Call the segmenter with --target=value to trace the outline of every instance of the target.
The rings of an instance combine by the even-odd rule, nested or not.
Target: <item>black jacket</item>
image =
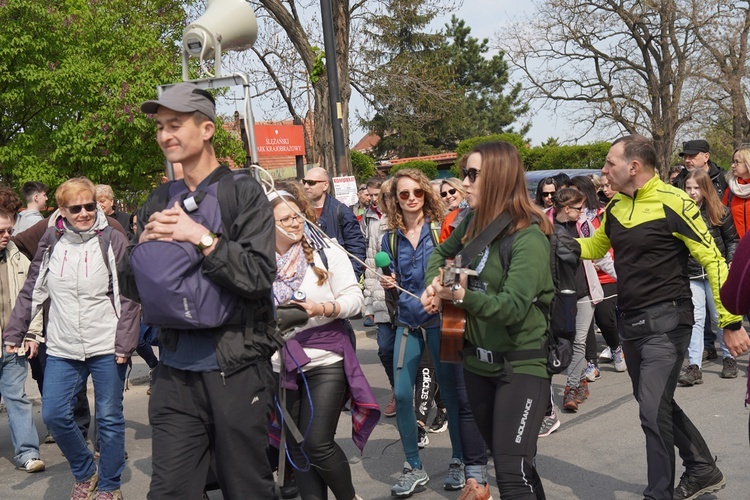
[[[262,188],[254,178],[248,176],[237,179],[234,184],[239,212],[230,229],[219,237],[214,250],[203,260],[203,272],[209,279],[240,296],[236,317],[232,324],[205,331],[205,335],[214,335],[218,362],[223,374],[228,376],[258,361],[268,360],[276,349],[276,344],[266,332],[266,326],[273,316],[271,290],[276,271],[275,246],[275,230],[273,213]],[[123,295],[134,300],[140,299],[128,258],[122,260],[118,273]],[[137,236],[141,234],[144,226],[150,215],[165,208],[158,203],[158,196],[154,190],[139,210]],[[165,348],[172,349],[179,348],[179,331],[162,328],[159,338]],[[210,176],[225,174],[223,165],[212,172]],[[131,245],[127,250],[132,251],[135,245]]]
[[[730,210],[725,207],[725,212],[720,225],[711,225],[707,215],[706,205],[704,203],[700,208],[700,212],[704,221],[719,250],[726,260],[727,264],[731,263],[737,246],[739,242],[739,239]],[[699,264],[695,258],[690,255],[688,259],[687,269],[689,278],[693,279],[705,276],[705,269]]]
[[[728,187],[726,179],[726,174],[727,172],[716,165],[713,161],[709,160],[708,163],[709,168],[708,173],[720,199],[723,199],[724,194]],[[672,185],[685,191],[685,179],[689,172],[684,168],[672,182]]]

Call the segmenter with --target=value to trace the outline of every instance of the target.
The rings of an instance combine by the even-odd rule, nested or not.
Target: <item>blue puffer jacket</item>
[[[428,260],[434,249],[433,238],[430,233],[430,222],[426,219],[421,231],[419,242],[415,250],[400,229],[396,233],[396,245],[398,253],[395,257],[390,246],[390,233],[384,234],[381,248],[391,259],[391,272],[396,275],[399,286],[418,296],[422,294],[425,288],[424,283]],[[435,314],[430,314],[425,311],[419,300],[403,292],[399,295],[397,323],[414,328],[439,326],[439,316]]]

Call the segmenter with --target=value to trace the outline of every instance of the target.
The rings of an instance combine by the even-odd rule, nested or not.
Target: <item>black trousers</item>
[[[219,372],[190,372],[169,367],[160,362],[155,373],[149,405],[149,419],[152,430],[152,476],[148,500],[200,500],[205,485],[211,457],[215,457],[217,478],[224,497],[229,500],[258,499],[276,499],[273,476],[266,454],[268,443],[268,422],[275,383],[269,363],[265,362],[250,366],[224,379]]]
[[[298,389],[294,391],[286,390],[286,405],[300,432],[307,435],[302,446],[297,445],[292,435],[287,431],[287,444],[296,467],[294,474],[302,500],[323,500],[328,498],[329,487],[337,500],[352,500],[355,495],[350,466],[346,455],[334,439],[336,430],[348,388],[348,384],[343,367],[343,361],[332,365],[317,367],[304,372],[307,388],[301,376],[297,376]]]
[[[498,378],[483,377],[464,370],[465,381],[470,405],[477,425],[486,443],[490,444],[493,454],[496,477],[501,498],[505,500],[539,500],[546,499],[541,481],[534,464],[539,430],[545,415],[550,398],[550,379],[514,373],[509,383],[503,382]]]
[[[633,393],[639,404],[639,415],[646,438],[648,485],[644,492],[644,498],[658,500],[672,500],[675,477],[675,456],[674,447],[677,446],[687,472],[697,475],[709,473],[713,470],[714,460],[706,443],[698,430],[674,400],[675,389],[691,334],[691,326],[682,324],[675,329],[665,333],[657,333],[643,338],[623,341],[623,349],[627,363],[627,369],[632,381]]]

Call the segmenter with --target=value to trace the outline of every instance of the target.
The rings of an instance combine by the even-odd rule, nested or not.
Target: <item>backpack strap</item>
[[[326,270],[327,272],[328,268],[328,261],[324,248],[320,248],[318,251],[319,255]]]
[[[440,238],[441,226],[436,222],[431,222],[430,225],[430,234],[431,234],[434,246],[436,247],[438,246],[440,242]]]
[[[246,176],[251,175],[249,169],[242,168],[242,169],[231,170],[220,177],[218,181],[217,192],[224,231],[227,234],[239,213],[239,208],[235,186],[235,182]]]

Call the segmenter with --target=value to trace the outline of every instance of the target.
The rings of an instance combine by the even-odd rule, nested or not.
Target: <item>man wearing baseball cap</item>
[[[706,171],[709,175],[720,199],[723,197],[727,187],[727,183],[725,177],[726,172],[720,168],[714,162],[710,160],[710,148],[709,143],[705,140],[700,139],[687,141],[683,143],[683,150],[678,155],[684,159],[685,169],[672,181],[672,185],[684,190],[685,178],[689,172],[698,169]]]
[[[238,296],[237,318],[216,328],[181,330],[162,327],[160,361],[155,373],[149,408],[149,421],[152,428],[152,476],[148,499],[201,498],[210,462],[215,459],[215,472],[225,498],[275,499],[273,477],[267,457],[267,416],[271,410],[273,378],[268,360],[276,347],[260,328],[270,319],[263,311],[270,311],[271,288],[275,276],[274,219],[262,187],[252,176],[234,176],[234,188],[239,212],[229,228],[211,228],[191,218],[178,203],[165,207],[164,189],[168,190],[172,183],[165,184],[151,193],[137,215],[136,239],[140,243],[155,240],[191,242],[202,255],[202,272],[205,277]],[[226,165],[219,165],[212,143],[215,130],[215,104],[211,94],[190,83],[178,83],[165,91],[158,99],[145,102],[140,110],[155,116],[157,128],[156,139],[168,161],[182,163],[183,181],[189,192],[201,190],[231,173]],[[138,296],[129,258],[120,273],[121,282],[127,281],[125,294]]]

